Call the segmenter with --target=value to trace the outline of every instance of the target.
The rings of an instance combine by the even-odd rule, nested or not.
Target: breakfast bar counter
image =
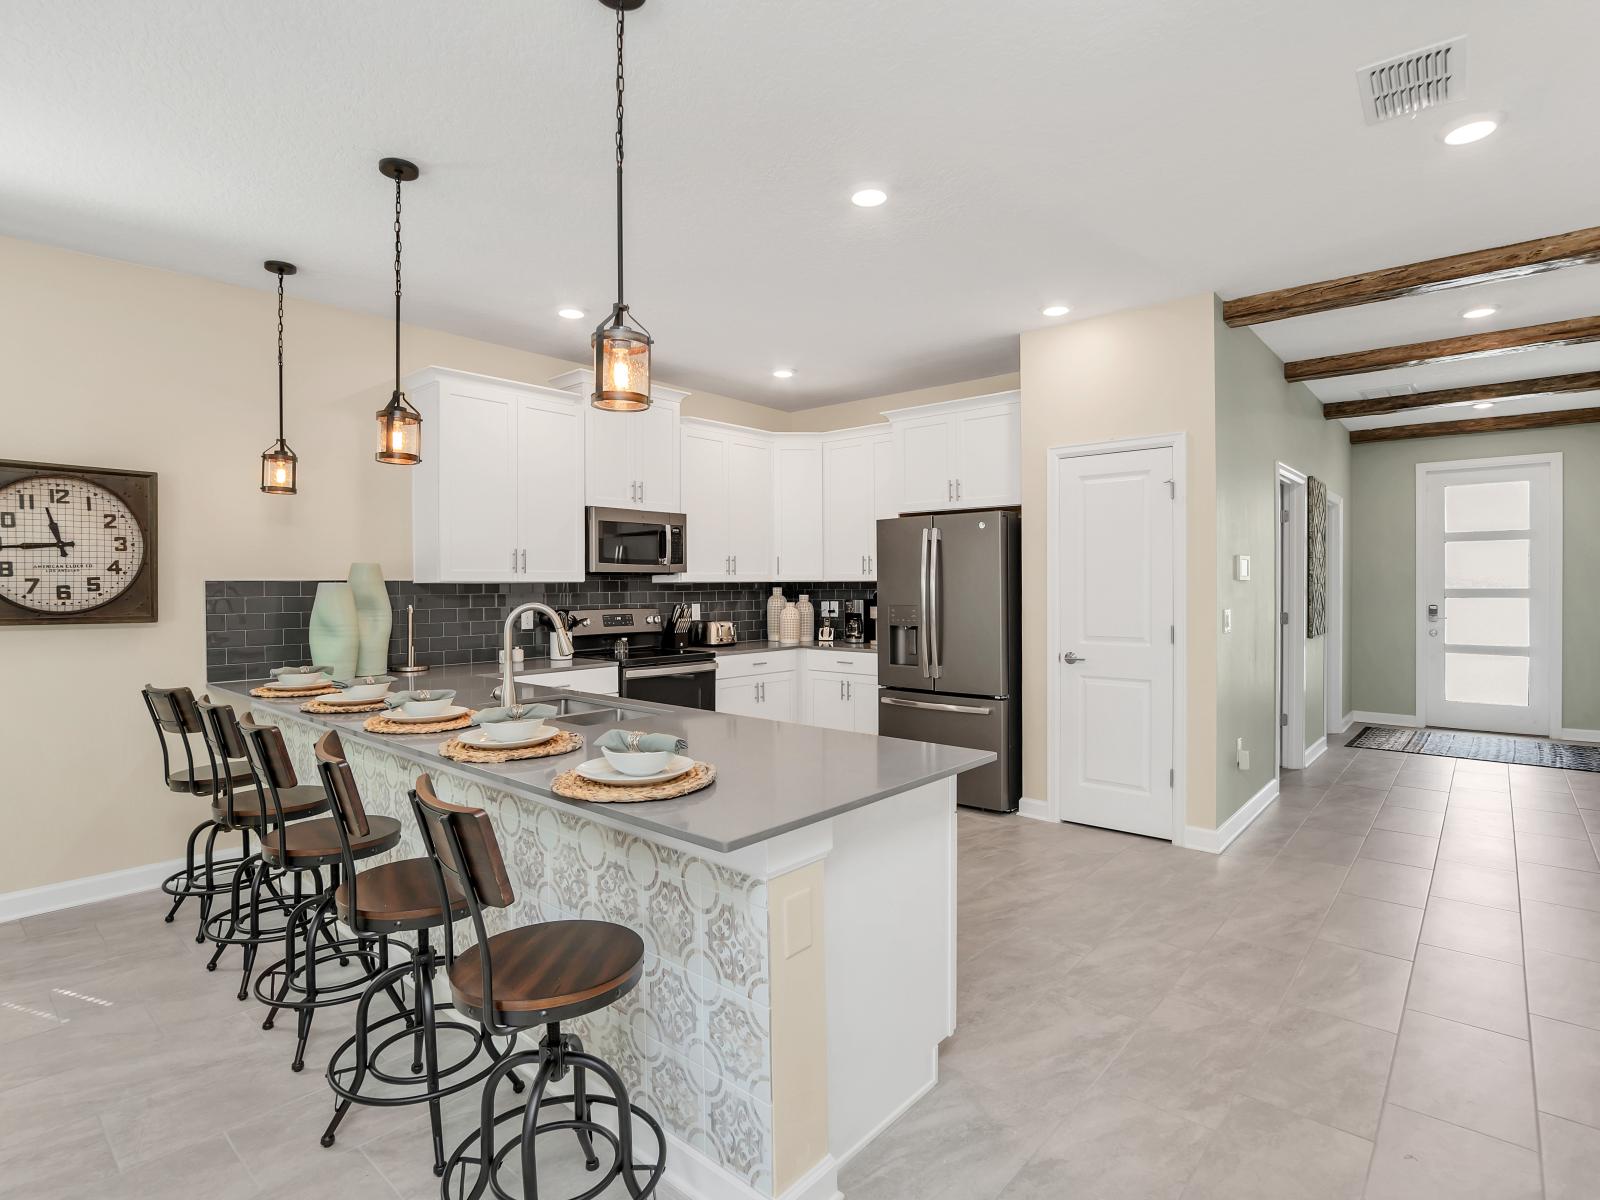
[[[583,736],[585,748],[555,757],[491,765],[457,763],[437,753],[448,734],[388,735],[365,731],[366,717],[302,713],[303,701],[252,698],[253,682],[211,686],[212,697],[280,728],[301,781],[314,781],[312,746],[327,729],[338,730],[368,810],[399,818],[407,833],[394,858],[422,854],[406,792],[426,770],[443,799],[487,810],[501,839],[517,899],[491,923],[490,933],[540,920],[598,918],[636,928],[646,943],[646,978],[625,1002],[578,1022],[584,1041],[612,1063],[668,1132],[668,1179],[686,1196],[832,1200],[837,1194],[836,1162],[854,1153],[937,1081],[937,1047],[955,1028],[955,776],[992,760],[989,753],[525,685],[522,698],[562,707],[548,722]],[[549,790],[555,776],[591,756],[598,735],[615,728],[675,734],[688,740],[688,755],[717,768],[713,785],[677,800],[602,804],[564,799]],[[493,664],[433,670],[415,686],[455,690],[458,704],[485,708],[499,677]]]

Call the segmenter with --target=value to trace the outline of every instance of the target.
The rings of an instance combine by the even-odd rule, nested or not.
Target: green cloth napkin
[[[272,669],[270,673],[273,679],[285,674],[297,674],[317,672],[330,675],[333,668],[325,666],[287,666],[279,668]]]
[[[390,693],[383,698],[387,708],[396,708],[414,699],[419,701],[440,700],[449,701],[453,700],[456,694],[454,690],[444,689],[438,689],[426,691]]]
[[[688,747],[687,741],[673,734],[655,733],[639,733],[618,729],[606,732],[593,743],[596,748],[622,752],[633,751],[651,753],[659,752],[684,753]],[[639,741],[636,746],[631,743],[636,736]]]
[[[479,710],[476,714],[476,720],[479,724],[500,722],[505,720],[540,719],[555,715],[557,711],[555,705],[541,704],[522,704],[517,712],[513,713],[513,708],[505,706]]]

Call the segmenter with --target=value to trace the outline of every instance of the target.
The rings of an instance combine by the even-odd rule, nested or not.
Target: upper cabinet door
[[[953,506],[956,474],[952,464],[950,419],[947,414],[937,413],[896,422],[894,434],[898,442],[902,481],[903,509],[913,512]]]
[[[588,505],[600,507],[643,507],[638,499],[639,481],[633,460],[631,424],[645,414],[617,413],[596,409],[580,398],[585,413],[586,437],[584,494]]]
[[[464,379],[448,381],[440,387],[436,442],[438,488],[437,571],[416,573],[440,582],[505,580],[513,578],[518,549],[517,450],[518,392],[503,385]]]
[[[825,444],[824,449],[824,521],[825,579],[843,581],[862,579],[868,575],[867,559],[876,552],[875,540],[873,446],[871,439],[861,438]]]
[[[627,423],[632,471],[630,479],[637,482],[637,499],[625,503],[654,511],[681,512],[679,470],[679,413],[675,404],[656,403],[649,410],[628,414],[603,414],[618,417]]]
[[[957,465],[955,471],[958,505],[963,508],[1020,504],[1020,409],[1015,403],[1005,403],[957,413],[953,423],[953,446]]]
[[[775,547],[774,580],[818,580],[824,576],[823,488],[822,447],[815,443],[780,442],[775,448],[773,478]]]
[[[773,547],[772,445],[763,439],[734,435],[727,438],[725,495],[733,573],[737,578],[766,581],[774,574]]]
[[[872,441],[874,469],[874,519],[892,518],[899,516],[903,510],[903,480],[892,434],[874,435]]]
[[[558,394],[524,396],[519,400],[517,425],[518,509],[520,524],[518,570],[512,578],[553,582],[581,581],[585,578],[583,480],[585,416],[580,402]]]
[[[687,424],[681,432],[682,462],[685,481],[682,491],[683,510],[685,514],[687,551],[686,574],[692,578],[726,576],[732,569],[726,482],[727,466],[727,439],[721,431]]]

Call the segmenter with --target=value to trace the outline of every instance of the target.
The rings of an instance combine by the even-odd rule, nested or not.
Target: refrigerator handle
[[[919,580],[921,621],[923,626],[922,633],[922,651],[920,657],[921,676],[926,679],[932,678],[931,646],[931,628],[929,611],[930,595],[930,579],[929,570],[931,529],[925,526],[921,531],[921,547]]]
[[[942,582],[940,570],[942,539],[941,531],[935,526],[929,530],[931,550],[928,575],[930,606],[924,618],[929,627],[927,641],[931,659],[931,677],[936,680],[941,677],[942,665],[941,598]]]
[[[880,698],[880,705],[950,713],[988,716],[993,712],[990,707],[916,701],[903,699],[896,697],[885,696]]]

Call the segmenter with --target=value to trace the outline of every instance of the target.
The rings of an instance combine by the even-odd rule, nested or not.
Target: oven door
[[[689,663],[632,667],[622,666],[620,688],[622,697],[709,711],[715,711],[717,663],[712,661]]]
[[[683,514],[594,507],[587,509],[587,567],[590,574],[625,573],[658,574],[682,573],[685,569],[685,520]]]

